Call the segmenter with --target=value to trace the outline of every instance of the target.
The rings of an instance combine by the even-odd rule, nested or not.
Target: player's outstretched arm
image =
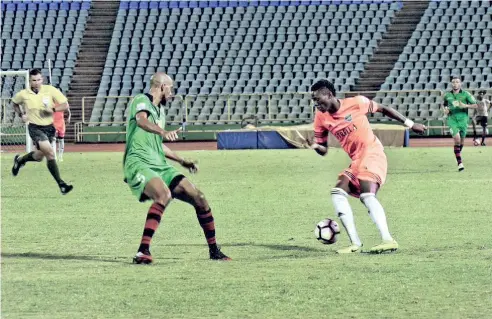
[[[196,173],[198,170],[197,162],[189,160],[187,160],[183,158],[176,153],[174,152],[168,147],[164,144],[162,144],[163,149],[165,153],[166,158],[167,158],[179,163],[181,165],[186,168],[191,172],[189,173]]]
[[[173,131],[166,131],[157,125],[149,121],[147,112],[143,111],[136,113],[136,119],[138,127],[148,132],[159,135],[165,139],[169,141],[174,141],[178,139],[178,134],[181,130],[181,128],[178,129]]]
[[[411,120],[407,118],[400,113],[396,110],[390,107],[381,105],[378,105],[377,110],[379,112],[390,118],[398,121],[402,123],[416,133],[420,134],[424,133],[426,129],[425,125],[419,123],[415,123]]]
[[[311,149],[315,150],[319,155],[324,156],[327,154],[328,150],[328,144],[327,140],[322,142],[316,143],[312,140],[308,138],[305,138],[300,132],[296,130],[295,132],[296,132],[298,136],[301,140],[303,145],[306,146]]]

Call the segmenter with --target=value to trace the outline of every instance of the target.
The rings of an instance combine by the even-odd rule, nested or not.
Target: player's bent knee
[[[171,200],[172,199],[170,191],[166,191],[159,193],[153,201],[163,206],[167,206]]]
[[[44,156],[43,152],[39,151],[35,151],[33,155],[34,160],[38,162],[41,162],[43,160]]]
[[[198,189],[198,192],[193,196],[194,198],[195,206],[200,209],[203,210],[208,210],[209,207],[207,199],[206,199],[204,194],[200,191]]]
[[[348,201],[348,193],[344,190],[342,188],[334,187],[336,188],[332,188],[331,192],[332,202],[334,207],[337,212],[338,217],[341,217],[343,214],[343,212],[349,204]]]
[[[44,154],[48,161],[49,160],[53,160],[55,159],[55,155],[53,151],[49,152],[48,152]]]
[[[335,187],[333,189],[332,187],[331,193],[332,197],[337,196],[339,196],[348,197],[348,193],[343,188]]]
[[[53,148],[52,148],[50,143],[46,140],[39,143],[39,152],[41,152],[43,156],[47,158],[48,160],[52,160],[55,159],[55,154]]]
[[[376,199],[376,195],[373,193],[362,193],[359,198],[362,203],[367,206],[370,201],[374,199]]]
[[[49,149],[45,148],[41,150],[43,156],[47,158],[47,160],[53,160],[55,159],[55,155],[54,150],[50,147]]]

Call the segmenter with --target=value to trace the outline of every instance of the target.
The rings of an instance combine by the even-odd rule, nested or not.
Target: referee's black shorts
[[[28,127],[29,135],[35,144],[37,149],[39,149],[39,142],[45,141],[48,140],[51,144],[54,139],[56,130],[53,124],[47,125],[46,126],[38,125],[29,122]]]

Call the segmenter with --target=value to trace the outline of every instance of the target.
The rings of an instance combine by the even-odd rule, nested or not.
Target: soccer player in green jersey
[[[199,170],[195,162],[183,159],[162,143],[163,138],[172,141],[177,139],[179,130],[166,132],[163,128],[165,124],[165,116],[163,110],[163,105],[172,98],[173,82],[169,76],[161,72],[152,75],[149,93],[136,95],[131,102],[127,125],[126,146],[123,163],[125,181],[129,186],[133,194],[142,202],[149,200],[154,201],[148,212],[141,242],[137,253],[133,259],[134,263],[141,264],[151,264],[150,244],[153,236],[160,223],[164,210],[171,200],[175,198],[190,204],[195,208],[198,220],[204,232],[209,248],[210,259],[219,260],[231,260],[221,252],[216,243],[214,219],[209,205],[202,192],[196,187],[183,175],[167,162],[166,158],[179,163],[193,174]]]
[[[451,82],[452,90],[448,92],[443,96],[444,102],[444,111],[447,116],[447,124],[450,130],[450,132],[454,140],[454,152],[458,165],[458,170],[463,172],[464,168],[461,156],[461,152],[463,148],[468,126],[469,117],[468,112],[468,108],[477,108],[476,101],[472,94],[462,89],[462,83],[459,77],[453,76]]]

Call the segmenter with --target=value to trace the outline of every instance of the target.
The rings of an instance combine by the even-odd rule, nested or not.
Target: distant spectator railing
[[[272,101],[275,100],[279,101],[282,99],[274,99],[274,97],[290,97],[297,96],[297,98],[302,97],[308,101],[306,105],[302,105],[302,107],[309,107],[310,120],[313,118],[314,110],[314,106],[310,100],[311,94],[307,92],[286,92],[282,93],[241,93],[219,94],[209,94],[189,95],[185,96],[185,115],[187,123],[205,123],[216,122],[219,120],[194,120],[190,119],[190,112],[193,108],[189,106],[201,99],[204,100],[211,97],[217,97],[216,102],[223,104],[225,112],[223,114],[227,115],[227,119],[221,119],[221,121],[240,121],[243,119],[233,119],[232,116],[236,113],[234,111],[239,101],[245,102],[245,108],[251,107],[246,101],[257,97],[256,101],[265,101],[267,113],[260,112],[261,107],[257,104],[255,108],[255,113],[251,112],[239,113],[239,115],[250,116],[253,114],[263,114],[267,116],[259,119],[263,120],[274,121],[284,121],[289,119],[277,119],[274,117],[277,107],[272,106]]]
[[[126,100],[126,104],[130,102],[133,97],[134,96],[97,96],[95,97],[82,97],[82,123],[85,124],[90,124],[94,125],[103,124],[123,124],[126,122],[124,121],[113,121],[105,122],[99,121],[95,122],[87,121],[86,122],[85,112],[87,105],[90,101],[94,101],[93,106],[91,109],[91,112],[94,108],[96,100],[118,99]],[[174,96],[175,101],[177,99],[182,101],[183,97],[181,95],[178,95]],[[126,112],[126,105],[124,112]]]
[[[279,101],[287,97],[296,95],[302,101],[310,101],[304,104],[299,103],[300,107],[304,108],[304,113],[309,107],[309,118],[297,119],[304,122],[313,120],[314,114],[314,106],[310,98],[310,92],[288,92],[283,93],[243,94],[220,94],[176,96],[179,102],[180,111],[175,118],[174,123],[203,124],[221,123],[223,124],[240,122],[244,119],[232,118],[239,99],[243,101],[243,107],[248,108],[247,101],[255,97],[257,101],[265,100],[267,113],[254,119],[261,123],[269,122],[273,123],[287,121],[293,119],[276,119],[272,101],[275,100]],[[372,91],[338,92],[337,97],[344,98],[359,95],[365,95],[381,104],[391,106],[398,109],[407,116],[414,120],[427,125],[429,129],[427,135],[441,134],[446,136],[445,116],[442,111],[442,97],[445,92],[440,90],[403,90],[399,91]],[[85,111],[88,101],[99,99],[105,100],[110,98],[131,100],[132,96],[107,96],[105,97],[82,97],[82,122],[76,123],[75,128],[77,142],[82,140],[83,135],[125,134],[124,130],[108,132],[93,132],[84,132],[84,126],[116,126],[125,124],[125,121],[86,121]],[[214,98],[214,103],[223,103],[222,113],[227,115],[219,119],[205,120],[195,118],[198,113],[192,113],[193,105],[199,101],[202,107],[211,107],[210,103],[206,104],[207,99]],[[370,122],[388,121],[380,113],[369,116]],[[481,89],[469,89],[474,96]],[[251,118],[251,112],[244,112],[243,117]],[[258,103],[254,111],[259,112]],[[174,105],[176,110],[176,100],[173,100]],[[280,106],[274,106],[279,110]],[[429,133],[432,129],[435,133]],[[255,103],[250,103],[250,107]]]
[[[93,103],[91,111],[94,109],[96,100],[106,100],[111,98],[118,99],[122,99],[129,100],[133,97],[131,96],[104,96],[102,97],[97,96],[93,97],[82,97],[82,102],[81,100],[82,108],[82,122],[88,124],[85,117],[85,112],[87,105],[88,102],[89,104],[91,100]]]
[[[225,94],[187,95],[186,96],[176,95],[174,99],[180,99],[184,104],[181,105],[183,120],[187,123],[191,124],[196,123],[204,123],[217,122],[217,120],[195,120],[191,119],[192,104],[201,99],[204,100],[211,97],[217,97],[217,102],[225,103],[224,108],[226,110],[227,118],[220,121],[232,121],[231,116],[236,102],[242,97],[259,97],[259,100],[263,99],[267,101],[267,105],[268,115],[265,120],[275,121],[272,110],[271,101],[273,96],[284,96],[295,95],[304,96],[310,101],[308,106],[310,107],[309,113],[311,120],[314,113],[313,105],[310,99],[311,94],[306,92],[287,92],[285,93],[269,93],[257,94],[253,93],[249,94]],[[108,122],[106,121],[101,121],[95,122],[86,120],[85,111],[89,102],[91,101],[113,99],[125,99],[129,103],[133,96],[102,96],[97,97],[82,97],[82,123],[91,125],[104,124],[122,124],[125,122],[115,121]]]

